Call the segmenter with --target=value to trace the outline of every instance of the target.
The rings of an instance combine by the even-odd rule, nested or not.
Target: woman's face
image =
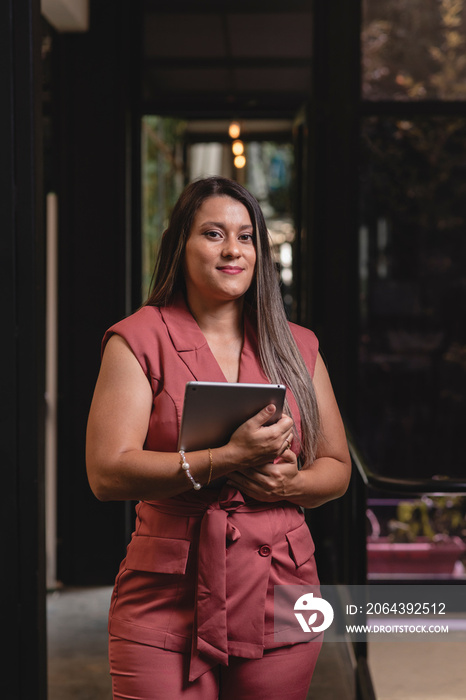
[[[206,199],[196,213],[186,244],[184,263],[184,269],[188,300],[198,299],[204,303],[235,300],[241,298],[249,288],[253,280],[256,260],[256,252],[253,227],[248,211],[242,203],[228,196],[213,196]]]

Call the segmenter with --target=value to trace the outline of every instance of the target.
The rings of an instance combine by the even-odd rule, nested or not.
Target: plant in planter
[[[388,537],[368,537],[368,566],[369,574],[452,574],[456,563],[465,559],[466,545],[466,498],[458,496],[431,497],[425,496],[414,501],[401,501],[397,506],[396,518],[388,522]]]
[[[398,504],[397,513],[397,519],[389,522],[389,528],[391,532],[390,540],[394,542],[414,542],[419,535],[433,541],[456,536],[466,540],[466,498],[459,496],[423,496],[422,498],[412,501],[402,501]]]

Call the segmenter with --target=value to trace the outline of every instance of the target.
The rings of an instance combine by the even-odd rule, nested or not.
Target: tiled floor
[[[107,587],[63,590],[48,594],[48,651],[49,657],[48,680],[48,700],[112,700],[107,658],[107,615],[111,589]],[[466,696],[466,642],[381,642],[372,644],[369,649],[369,663],[378,700],[464,700]],[[354,688],[345,645],[338,643],[333,645],[326,643],[323,647],[308,698],[312,700],[354,700]]]
[[[378,642],[369,646],[369,664],[376,692],[377,700],[464,700],[466,696],[466,642]]]
[[[48,700],[112,700],[111,683],[108,670],[107,651],[107,616],[111,592],[111,587],[72,589],[49,593],[47,603],[48,645]]]
[[[47,603],[48,619],[48,700],[112,700],[111,685],[108,669],[107,654],[107,615],[111,592],[111,588],[86,588],[57,591],[49,594]],[[326,644],[320,656],[309,695],[309,700],[354,700],[354,691],[352,673],[344,645],[338,644],[332,645]]]

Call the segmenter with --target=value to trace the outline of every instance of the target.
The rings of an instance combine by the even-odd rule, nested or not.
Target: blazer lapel
[[[208,381],[227,382],[226,378],[211,351],[206,339],[188,308],[183,296],[179,294],[172,305],[159,308],[175,350],[192,374],[194,380],[201,381]],[[256,324],[251,310],[245,309],[244,318],[244,338],[240,364],[238,381],[242,383],[270,383],[260,366],[257,339]]]
[[[165,307],[160,307],[161,314],[176,352],[188,368],[196,381],[210,381],[225,382],[226,378],[211,351],[206,339],[188,308],[184,299],[180,293],[172,305]]]

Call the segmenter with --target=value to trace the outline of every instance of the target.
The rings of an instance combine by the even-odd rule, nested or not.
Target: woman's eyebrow
[[[221,228],[225,228],[227,226],[224,222],[206,221],[207,222],[202,222],[201,226],[212,226]],[[240,226],[240,230],[253,228],[252,224],[244,224]]]

